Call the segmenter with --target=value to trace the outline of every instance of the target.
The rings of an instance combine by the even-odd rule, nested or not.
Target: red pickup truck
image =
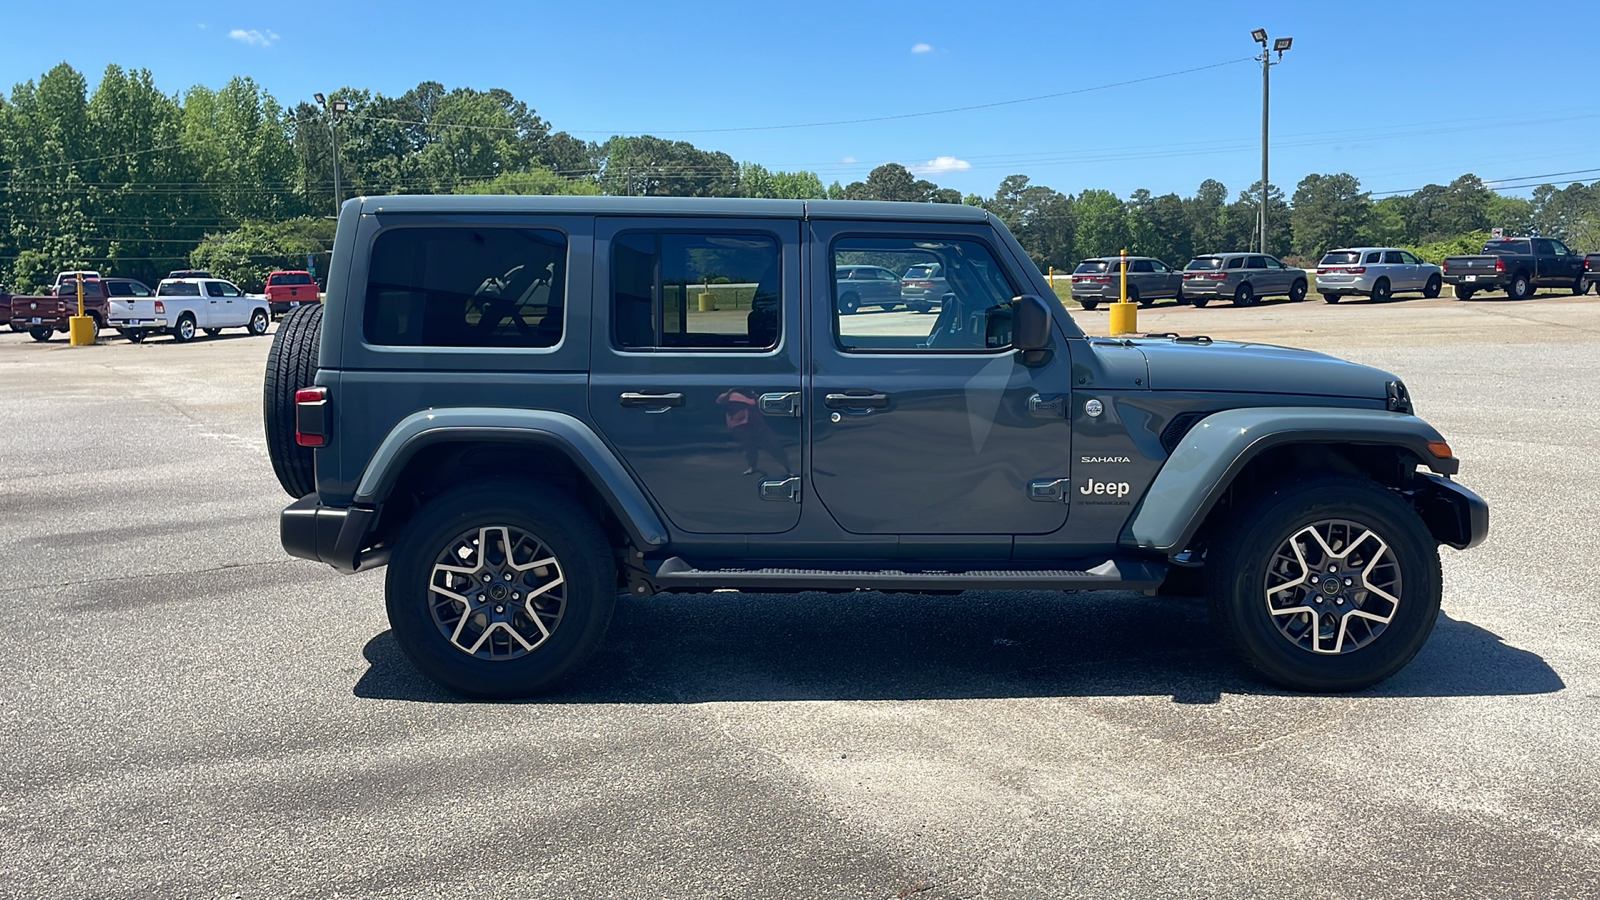
[[[70,317],[77,315],[77,278],[67,278],[59,284],[60,295],[11,295],[9,317],[11,328],[16,331],[26,331],[37,341],[49,341],[57,333],[68,333]],[[107,320],[109,309],[109,298],[105,280],[91,277],[84,280],[84,312],[93,319],[96,337]]]
[[[292,308],[305,304],[316,303],[319,299],[318,287],[308,271],[276,271],[269,274],[264,290],[272,316],[280,316],[285,314]]]

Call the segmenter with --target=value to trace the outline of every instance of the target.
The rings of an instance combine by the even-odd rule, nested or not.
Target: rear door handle
[[[825,407],[832,409],[854,409],[858,410],[883,409],[889,407],[889,395],[882,393],[832,393],[825,395]]]
[[[624,392],[619,396],[619,402],[623,407],[634,408],[656,408],[679,407],[684,406],[684,395],[680,392],[658,393]]]

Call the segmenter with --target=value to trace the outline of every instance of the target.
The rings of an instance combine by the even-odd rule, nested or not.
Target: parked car
[[[11,328],[11,294],[4,286],[0,286],[0,327]]]
[[[839,311],[843,314],[853,314],[862,306],[876,305],[886,311],[892,310],[902,304],[902,278],[890,269],[873,265],[841,265],[835,267],[836,296]]]
[[[69,332],[70,318],[78,314],[77,286],[79,279],[76,273],[66,273],[51,295],[11,296],[10,324],[14,331],[27,331],[37,342],[49,341],[55,334]],[[92,320],[95,337],[106,326],[109,309],[109,303],[105,280],[96,275],[83,274],[83,312]]]
[[[88,279],[98,279],[102,277],[100,272],[89,270],[78,270],[76,271],[65,271],[58,273],[51,287],[51,293],[59,294],[63,282],[81,277]]]
[[[1176,299],[1180,304],[1184,302],[1182,273],[1158,259],[1150,257],[1128,257],[1128,300],[1147,307],[1159,299]],[[1071,297],[1087,310],[1095,310],[1100,303],[1117,302],[1121,297],[1120,256],[1085,259],[1075,269],[1071,279]]]
[[[909,309],[922,313],[930,312],[941,305],[945,294],[949,292],[948,283],[944,277],[942,264],[935,262],[912,265],[901,277],[901,298]]]
[[[1338,303],[1344,296],[1363,295],[1381,303],[1397,292],[1419,292],[1426,298],[1436,298],[1442,290],[1442,271],[1440,267],[1425,262],[1408,251],[1397,248],[1358,247],[1328,251],[1321,260],[1316,273],[1316,287],[1327,303]]]
[[[1591,253],[1586,256],[1584,274],[1585,291],[1591,286],[1600,285],[1600,253]],[[1596,293],[1600,295],[1600,287],[1597,287]]]
[[[269,274],[264,289],[264,295],[274,316],[279,316],[303,303],[316,302],[319,297],[318,289],[309,271],[299,271],[276,271]]]
[[[677,592],[1153,590],[1179,571],[1203,568],[1215,629],[1257,674],[1282,686],[1320,692],[1357,690],[1392,675],[1416,655],[1441,617],[1440,544],[1466,549],[1487,536],[1488,505],[1455,480],[1461,465],[1438,431],[1417,415],[1398,376],[1309,351],[1168,335],[1089,341],[1003,223],[965,205],[683,198],[569,198],[418,195],[351,199],[340,214],[328,297],[287,314],[266,357],[263,414],[271,465],[293,502],[279,514],[279,537],[286,552],[349,572],[388,566],[383,591],[396,645],[421,672],[462,695],[509,698],[548,690],[578,670],[602,641],[618,598]],[[933,256],[952,288],[938,316],[846,316],[807,300],[807,277],[867,254],[914,262]],[[697,311],[680,299],[710,268],[737,282],[758,280],[756,318]],[[524,290],[479,292],[513,267],[549,279]],[[334,603],[377,581],[347,591],[327,581],[318,602]],[[568,247],[611,247],[591,258]]]
[[[1457,299],[1466,300],[1481,291],[1504,290],[1510,299],[1521,300],[1530,296],[1540,287],[1567,288],[1574,294],[1582,294],[1586,288],[1584,275],[1585,259],[1571,251],[1558,239],[1538,237],[1510,237],[1487,241],[1480,255],[1447,257],[1442,268],[1444,281],[1454,286]]]
[[[1303,300],[1308,290],[1308,275],[1305,270],[1287,266],[1273,256],[1259,253],[1230,252],[1197,256],[1184,269],[1182,290],[1185,300],[1197,307],[1205,307],[1212,299],[1231,298],[1235,306],[1248,306],[1259,302],[1261,297],[1286,296],[1294,303]]]
[[[154,334],[170,333],[178,343],[192,340],[201,329],[213,337],[225,328],[246,328],[251,335],[264,335],[270,323],[270,310],[265,298],[249,298],[233,284],[222,279],[197,278],[162,279],[147,310],[144,302],[134,297],[121,302],[112,324],[132,341],[139,342]]]

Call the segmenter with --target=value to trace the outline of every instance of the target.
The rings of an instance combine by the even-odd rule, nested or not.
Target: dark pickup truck
[[[57,333],[66,333],[69,329],[69,318],[77,314],[77,279],[63,280],[60,287],[61,295],[10,296],[9,322],[13,331],[26,331],[37,341],[48,341]],[[96,336],[106,323],[109,307],[106,282],[99,278],[89,278],[84,281],[84,313],[93,319]]]
[[[1583,286],[1585,293],[1591,285],[1600,284],[1600,253],[1591,253],[1586,256],[1583,278]],[[1597,294],[1600,294],[1600,289],[1597,289]]]
[[[1442,268],[1444,281],[1454,286],[1457,299],[1466,300],[1479,291],[1503,290],[1513,301],[1530,297],[1539,287],[1569,288],[1573,294],[1582,294],[1585,288],[1584,259],[1571,251],[1558,239],[1537,237],[1513,237],[1492,240],[1486,243],[1480,255],[1447,257]]]

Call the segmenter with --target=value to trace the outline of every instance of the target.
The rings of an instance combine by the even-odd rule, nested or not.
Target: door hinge
[[[799,399],[800,392],[774,392],[761,394],[758,401],[760,411],[765,415],[773,416],[798,417],[800,413]]]
[[[800,502],[800,478],[796,475],[783,480],[766,480],[758,483],[759,496],[762,500],[778,502]]]
[[[1028,482],[1028,497],[1032,500],[1042,502],[1056,502],[1065,500],[1071,479],[1063,478],[1056,479],[1038,479]]]
[[[1031,414],[1039,417],[1056,418],[1066,417],[1067,395],[1057,395],[1047,399],[1040,394],[1034,393],[1028,400],[1028,407]]]

